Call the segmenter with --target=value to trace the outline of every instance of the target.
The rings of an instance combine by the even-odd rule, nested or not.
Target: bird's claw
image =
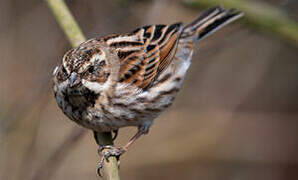
[[[98,150],[98,152],[101,156],[101,158],[98,164],[97,173],[100,177],[101,175],[102,177],[101,170],[103,167],[104,160],[107,160],[105,161],[109,162],[109,157],[114,156],[115,156],[117,160],[117,165],[119,169],[120,163],[120,157],[125,151],[125,149],[121,147],[119,148],[117,148],[113,146],[100,146]]]

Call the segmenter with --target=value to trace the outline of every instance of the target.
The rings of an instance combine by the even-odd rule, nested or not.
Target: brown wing
[[[110,46],[115,48],[117,52],[120,59],[120,71],[119,76],[120,82],[130,83],[144,89],[149,87],[154,80],[159,76],[159,74],[165,70],[171,62],[175,53],[177,46],[178,39],[182,28],[181,23],[177,23],[169,26],[163,25],[155,25],[147,26],[137,29],[131,33],[122,35],[114,35],[102,38]]]

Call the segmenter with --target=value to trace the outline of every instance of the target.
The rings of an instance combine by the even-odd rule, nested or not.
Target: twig
[[[46,2],[52,11],[57,21],[66,35],[69,41],[73,47],[77,46],[81,43],[86,40],[82,32],[71,13],[66,5],[63,0],[46,0]],[[62,144],[58,147],[46,162],[37,172],[33,178],[33,180],[37,180],[42,178],[45,179],[49,179],[53,173],[59,166],[59,162],[63,162],[61,160],[68,152],[75,143],[81,138],[82,138],[86,131],[83,129],[78,129],[76,128],[72,130],[71,135],[66,138]],[[104,162],[104,174],[111,180],[119,180],[117,161],[114,157],[109,157],[109,163]],[[105,142],[109,146],[112,142],[111,133],[110,133],[109,137],[107,133],[98,133],[100,137],[101,143],[105,145]]]
[[[74,47],[78,46],[78,45],[86,40],[86,39],[83,34],[77,23],[72,15],[70,11],[66,5],[63,0],[46,0],[47,3],[54,15],[57,21],[66,35],[71,45]]]
[[[254,1],[255,2],[250,2],[243,0],[187,0],[183,0],[186,4],[192,7],[207,7],[217,5],[222,5],[226,8],[235,8],[238,10],[243,11],[246,15],[242,18],[246,24],[265,32],[272,34],[281,39],[297,47],[298,47],[298,24],[289,18],[279,10],[267,4],[262,3]]]
[[[107,159],[110,161],[104,163],[103,166],[104,177],[108,180],[120,180],[119,174],[118,171],[117,161],[116,157],[112,156]],[[113,145],[112,134],[109,132],[105,133],[96,133],[98,141],[99,141],[100,145]],[[104,153],[105,150],[104,149],[102,153]],[[116,167],[115,165],[116,163]]]

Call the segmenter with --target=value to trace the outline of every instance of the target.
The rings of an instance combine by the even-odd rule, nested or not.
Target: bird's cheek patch
[[[96,93],[98,93],[102,91],[105,87],[104,88],[104,84],[99,83],[95,81],[95,82],[88,81],[83,79],[82,82],[83,85],[90,90]]]

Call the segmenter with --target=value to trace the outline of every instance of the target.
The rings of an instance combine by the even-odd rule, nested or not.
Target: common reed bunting
[[[54,79],[54,84],[53,88],[55,97],[58,105],[69,118],[80,125],[92,130],[95,134],[99,132],[117,132],[119,128],[127,126],[134,126],[138,127],[138,131],[125,146],[118,148],[109,146],[103,147],[108,149],[102,158],[101,162],[110,156],[114,156],[118,157],[122,154],[127,151],[129,146],[143,134],[147,133],[154,119],[172,104],[183,82],[186,72],[190,65],[193,52],[196,43],[208,36],[225,25],[241,17],[243,13],[233,10],[226,10],[219,7],[214,7],[205,11],[195,20],[191,23],[184,26],[181,22],[169,25],[150,25],[139,28],[129,33],[114,35],[91,39],[70,50],[64,55],[61,65],[57,66],[53,73]]]

